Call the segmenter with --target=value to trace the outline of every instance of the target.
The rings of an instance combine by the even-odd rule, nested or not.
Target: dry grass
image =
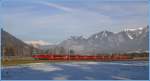
[[[7,59],[9,58],[5,59],[7,58],[1,60],[1,65],[4,66],[13,66],[22,64],[35,63],[47,62],[52,63],[57,63],[60,62],[58,63],[71,62],[82,62],[80,61],[85,62],[89,61],[88,62],[90,61],[88,60],[83,60],[77,61],[69,60],[63,61],[65,60],[61,61],[63,60],[36,60],[31,57],[25,57],[21,58],[15,58],[11,59],[13,58],[9,59],[11,58]],[[139,61],[142,60],[147,61],[148,59],[148,57],[142,57],[144,58],[139,57],[139,58],[130,59],[127,61],[137,61],[135,60]],[[107,62],[108,62],[108,61],[107,60]]]
[[[8,59],[10,60],[7,59],[3,60],[5,59],[1,60],[1,65],[4,66],[13,66],[22,64],[35,63],[47,62],[52,63],[61,63],[68,62],[72,62],[74,61],[65,60],[67,61],[57,60],[34,60],[36,59],[25,57],[27,58],[18,58]]]
[[[8,59],[10,60],[7,59],[3,60],[5,59],[1,60],[1,65],[4,66],[12,66],[22,64],[33,63],[46,62],[50,62],[47,60],[36,60],[32,58],[18,58],[14,59]]]

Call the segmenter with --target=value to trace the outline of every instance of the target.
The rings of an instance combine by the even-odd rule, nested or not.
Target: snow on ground
[[[148,71],[149,67],[148,66],[148,62],[133,61],[131,62],[75,62],[57,63],[35,63],[20,65],[16,66],[2,67],[2,79],[5,80],[68,80],[66,79],[73,80],[113,80],[125,80],[129,79],[138,80],[143,80],[148,79],[148,75],[149,75]]]

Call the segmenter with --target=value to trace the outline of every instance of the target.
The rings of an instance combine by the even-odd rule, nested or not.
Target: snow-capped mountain
[[[140,51],[147,51],[148,49],[148,42],[149,44],[148,36],[149,38],[148,33],[149,35],[148,27],[143,28],[131,29],[126,29],[117,33],[115,33],[108,31],[102,31],[98,33],[92,35],[86,39],[81,36],[77,37],[73,36],[70,38],[66,40],[65,40],[58,45],[61,46],[65,48],[66,50],[68,49],[72,49],[77,53],[87,54],[94,53],[118,53]]]
[[[42,40],[35,40],[33,41],[23,41],[26,43],[36,48],[41,48],[39,47],[49,45],[51,44]]]

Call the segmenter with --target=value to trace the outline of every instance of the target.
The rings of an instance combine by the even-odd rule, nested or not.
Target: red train
[[[129,60],[129,56],[125,55],[63,55],[49,54],[37,54],[39,55],[34,55],[32,56],[33,58],[43,60],[41,59],[46,60],[63,60],[61,61],[65,60],[63,61],[68,60],[73,60],[77,61],[84,60],[99,61],[118,61]]]

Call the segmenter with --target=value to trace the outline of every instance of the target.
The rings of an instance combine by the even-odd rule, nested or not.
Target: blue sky
[[[114,31],[112,32],[117,32],[126,28],[131,28],[144,27],[148,25],[148,0],[0,0],[0,10],[1,8],[0,15],[0,23],[3,28],[7,31],[19,38],[25,41],[33,41],[40,40],[45,41],[51,43],[58,43],[70,37],[71,36],[83,36],[87,37],[91,35],[92,34],[105,30]]]

